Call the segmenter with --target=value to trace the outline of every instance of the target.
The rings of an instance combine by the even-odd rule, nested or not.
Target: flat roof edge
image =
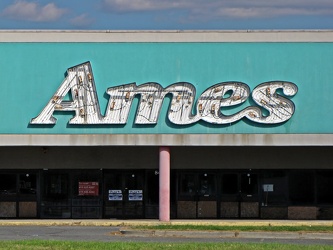
[[[88,42],[161,42],[333,42],[333,30],[0,30],[0,42]]]

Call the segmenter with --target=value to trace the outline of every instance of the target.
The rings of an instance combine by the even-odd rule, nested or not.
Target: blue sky
[[[114,30],[208,30],[220,29],[224,30],[233,29],[333,29],[333,0],[56,0],[0,0],[0,29],[73,29]]]

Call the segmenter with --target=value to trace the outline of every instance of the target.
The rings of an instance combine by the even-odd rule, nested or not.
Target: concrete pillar
[[[170,221],[170,148],[168,147],[160,147],[159,150],[159,220],[162,221],[166,222]]]

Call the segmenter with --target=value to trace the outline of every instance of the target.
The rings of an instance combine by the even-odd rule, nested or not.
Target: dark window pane
[[[291,203],[295,205],[302,204],[310,204],[314,202],[314,176],[313,172],[305,171],[294,171],[289,174],[289,198]]]
[[[253,195],[258,193],[258,178],[257,174],[252,174],[248,173],[246,174],[242,174],[241,177],[241,190],[242,194],[249,195]]]
[[[317,175],[317,199],[318,203],[323,204],[333,204],[333,172],[331,171],[319,171]]]
[[[27,173],[25,174],[20,174],[19,178],[20,184],[19,191],[20,189],[20,194],[32,195],[36,195],[36,174]]]
[[[180,195],[195,195],[196,193],[195,176],[194,174],[182,174],[180,177],[180,185],[179,183],[180,189]]]
[[[105,184],[107,191],[112,190],[121,190],[123,189],[122,184],[122,175],[120,174],[115,173],[113,174],[106,174],[105,177]]]
[[[143,190],[144,184],[144,179],[142,174],[140,173],[133,172],[131,173],[125,174],[124,179],[125,177],[125,186],[124,188],[128,190]]]
[[[222,177],[222,194],[237,194],[238,192],[238,175],[236,174],[223,174]]]
[[[154,205],[158,205],[159,203],[159,188],[156,187],[159,187],[159,176],[157,171],[149,171],[147,175],[147,203],[145,204]]]
[[[262,189],[262,197],[261,201],[267,206],[272,205],[285,205],[287,202],[287,176],[285,172],[283,171],[274,171],[272,172],[266,173],[264,174],[262,184],[263,184]]]
[[[199,195],[206,196],[216,195],[216,186],[215,175],[213,174],[209,174],[205,173],[199,175]]]
[[[67,198],[69,194],[68,185],[69,184],[68,179],[68,175],[64,174],[54,174],[47,176],[45,185],[46,189],[45,190],[46,194],[46,198],[59,199],[65,199]]]
[[[12,195],[16,194],[17,190],[16,189],[17,184],[16,186],[17,179],[16,181],[16,174],[0,174],[0,194],[3,195]]]

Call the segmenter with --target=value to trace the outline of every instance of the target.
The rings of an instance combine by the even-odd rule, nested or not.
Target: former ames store
[[[333,72],[333,32],[329,31],[151,31],[0,31],[1,76],[0,113],[0,218],[154,218],[162,220],[207,218],[214,219],[249,218],[272,219],[333,219],[333,118],[332,114]]]

